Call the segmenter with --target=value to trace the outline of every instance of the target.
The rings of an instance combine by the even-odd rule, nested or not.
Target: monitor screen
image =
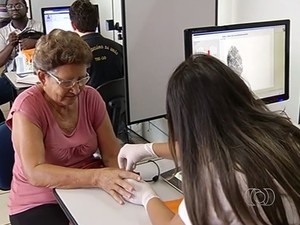
[[[290,20],[281,20],[279,21],[273,21],[252,23],[223,26],[206,27],[186,29],[184,32],[185,44],[185,56],[188,57],[193,54],[204,53],[211,55],[219,59],[231,68],[242,77],[245,82],[255,94],[259,98],[268,103],[272,103],[282,101],[289,98],[289,30]]]
[[[65,30],[73,31],[69,15],[69,6],[60,6],[58,7],[51,7],[43,8],[41,9],[42,15],[42,19],[44,31],[47,35],[51,30],[57,28]],[[100,28],[99,24],[95,32],[100,32]],[[97,7],[97,12],[99,12],[98,9],[98,4],[94,6]]]

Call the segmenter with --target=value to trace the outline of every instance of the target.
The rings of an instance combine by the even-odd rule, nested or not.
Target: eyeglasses
[[[8,11],[12,11],[13,9],[18,10],[22,9],[26,6],[20,3],[18,3],[14,5],[10,4],[6,6],[6,7]]]
[[[89,74],[87,72],[85,77],[79,80],[63,80],[57,77],[57,76],[50,72],[45,72],[49,75],[57,82],[57,84],[63,88],[64,88],[68,89],[74,87],[77,83],[79,86],[80,87],[84,87],[82,86],[86,85],[90,78]]]

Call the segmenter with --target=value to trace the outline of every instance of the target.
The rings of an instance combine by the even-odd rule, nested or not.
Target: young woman
[[[182,170],[184,199],[179,207],[178,215],[173,214],[159,199],[146,182],[129,181],[136,188],[133,197],[126,199],[132,203],[144,205],[153,224],[184,224],[188,225],[213,224],[300,224],[300,130],[296,127],[284,116],[268,110],[264,103],[256,98],[243,81],[235,72],[214,57],[206,55],[197,55],[188,59],[180,65],[169,80],[167,92],[167,110],[169,130],[169,146],[165,144],[127,145],[120,150],[119,157],[119,166],[130,169],[134,163],[146,156],[155,155],[164,156],[173,155],[175,161],[179,160]]]

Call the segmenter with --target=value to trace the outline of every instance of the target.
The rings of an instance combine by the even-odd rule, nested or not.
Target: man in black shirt
[[[122,46],[116,42],[107,38],[103,37],[100,33],[96,33],[96,29],[99,23],[99,18],[97,8],[93,5],[87,0],[76,0],[71,6],[69,11],[70,17],[71,22],[74,30],[87,42],[91,49],[93,53],[93,60],[90,67],[88,71],[91,77],[91,78],[88,84],[96,88],[100,85],[114,79],[122,78],[124,74],[123,71],[123,53]]]

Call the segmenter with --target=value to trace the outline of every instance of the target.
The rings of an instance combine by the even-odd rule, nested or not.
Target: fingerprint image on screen
[[[243,71],[242,57],[241,56],[236,46],[231,46],[228,51],[227,58],[227,65],[234,71],[239,75],[241,75]]]

